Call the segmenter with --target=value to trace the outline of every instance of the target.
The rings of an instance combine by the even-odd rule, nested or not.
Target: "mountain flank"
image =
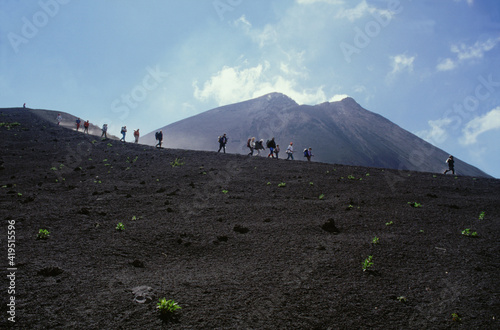
[[[407,131],[381,116],[362,108],[353,98],[347,98],[337,102],[327,102],[313,106],[300,105],[285,95],[278,93],[272,93],[258,98],[213,109],[158,129],[163,129],[164,145],[168,148],[178,148],[196,150],[218,150],[217,137],[227,132],[229,139],[227,152],[245,154],[249,152],[246,144],[249,136],[266,141],[274,137],[280,146],[282,157],[286,157],[284,151],[290,142],[294,142],[296,159],[303,160],[302,149],[311,147],[314,155],[313,160],[328,163],[441,173],[447,168],[445,162],[449,154]],[[457,174],[482,177],[492,177],[479,169],[456,158],[455,166]],[[142,138],[143,143],[151,145],[156,144],[153,131]]]

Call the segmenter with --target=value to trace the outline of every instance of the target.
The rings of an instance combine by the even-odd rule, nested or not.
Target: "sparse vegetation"
[[[157,304],[157,309],[164,315],[168,315],[172,314],[177,310],[182,308],[172,299],[168,300],[165,299],[167,298],[160,298],[158,303]]]
[[[461,319],[459,315],[457,314],[459,313],[453,313],[451,314],[452,318],[452,321],[457,322],[461,322]]]
[[[397,300],[403,303],[406,303],[407,299],[405,296],[400,296],[396,298],[398,299]]]
[[[282,182],[278,184],[278,187],[285,187],[286,185],[286,183],[284,182]]]
[[[372,268],[374,264],[372,260],[373,258],[373,256],[371,255],[367,258],[365,259],[362,265],[362,267],[363,271],[367,271],[370,270],[371,266]]]
[[[481,211],[481,213],[479,215],[479,220],[484,220],[485,216],[485,211]]]
[[[184,165],[185,163],[181,160],[183,159],[178,158],[174,158],[176,159],[172,162],[170,162],[170,163],[173,168],[175,167],[179,167]],[[132,161],[135,162],[135,161],[136,160]]]
[[[348,175],[348,179],[353,180],[357,179],[354,177],[356,176],[351,175]]]
[[[385,223],[386,226],[390,226],[394,224],[393,221],[390,221]]]
[[[222,191],[223,194],[227,194],[228,192],[229,191],[225,189],[223,190]]]
[[[37,235],[37,239],[47,239],[49,237],[50,233],[48,230],[44,229],[39,229],[39,231]]]
[[[372,243],[375,244],[379,244],[379,238],[375,236],[372,240]]]
[[[121,231],[125,230],[125,227],[123,223],[121,222],[119,222],[116,227],[116,230]]]
[[[411,207],[418,208],[422,207],[422,204],[417,202],[408,202],[408,203]]]
[[[471,231],[471,229],[470,228],[466,228],[466,229],[462,231],[462,235],[468,236],[471,237],[477,237],[479,233]]]
[[[323,200],[325,196],[324,194],[320,194],[318,198],[321,200]]]
[[[22,125],[18,122],[14,122],[10,123],[6,122],[1,122],[0,125],[0,127],[6,127],[8,131],[9,130],[13,128]]]

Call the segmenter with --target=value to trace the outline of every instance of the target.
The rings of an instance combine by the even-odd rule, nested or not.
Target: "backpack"
[[[305,150],[304,148],[304,157],[308,157],[309,156],[307,147]]]
[[[159,132],[156,132],[155,135],[156,140],[159,140]]]
[[[270,145],[271,141],[269,140],[267,140],[266,145],[267,148],[270,148]]]
[[[251,138],[249,138],[247,142],[247,147],[250,147]]]

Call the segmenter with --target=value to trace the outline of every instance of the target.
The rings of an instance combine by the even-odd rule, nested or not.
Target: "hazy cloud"
[[[451,124],[452,120],[448,118],[442,118],[444,119],[433,120],[429,120],[428,122],[430,129],[418,132],[415,133],[423,139],[433,144],[437,144],[442,143],[448,138],[448,134],[445,128],[450,124]]]
[[[473,144],[477,142],[477,137],[482,134],[491,130],[500,129],[500,106],[482,116],[474,118],[474,119],[467,123],[463,130],[463,135],[460,140],[460,144],[467,145]]]
[[[300,104],[313,104],[325,102],[327,99],[322,87],[311,89],[301,89],[297,87],[297,82],[293,79],[289,79],[281,75],[271,73],[271,67],[268,61],[254,67],[242,69],[238,67],[224,67],[207,81],[200,88],[197,81],[193,82],[194,92],[194,97],[200,101],[206,101],[215,100],[219,106],[239,102],[243,100],[254,98],[273,92],[280,92],[290,97]]]
[[[479,59],[483,58],[484,54],[489,51],[493,49],[499,42],[500,38],[493,39],[491,38],[484,42],[480,42],[478,41],[471,46],[467,46],[467,45],[463,43],[455,44],[450,47],[450,51],[456,55],[456,59],[447,58],[443,60],[437,65],[436,69],[439,71],[447,71],[455,69],[461,63],[468,60]]]

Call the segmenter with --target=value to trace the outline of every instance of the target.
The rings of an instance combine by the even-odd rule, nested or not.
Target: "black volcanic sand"
[[[89,329],[215,328],[226,329],[351,329],[373,328],[416,329],[432,328],[491,329],[499,328],[500,308],[499,284],[500,236],[500,180],[292,161],[195,151],[162,149],[88,136],[50,123],[29,110],[3,110],[0,114],[0,123],[21,123],[11,128],[0,126],[0,184],[2,261],[1,328],[14,325],[8,321],[7,220],[15,220],[15,260],[17,268],[15,282],[15,324],[18,328]],[[171,317],[160,317],[155,305],[161,297],[175,300],[182,308]],[[48,240],[36,239],[39,228],[51,231]],[[371,254],[375,264],[365,272],[362,263]],[[460,233],[467,228],[478,233],[478,237],[468,237]],[[122,232],[115,229],[120,221],[126,227]],[[412,207],[409,202],[418,202],[422,207]],[[452,313],[457,313],[461,320],[453,320]],[[371,243],[374,236],[379,238],[379,244]],[[182,165],[173,167],[176,158]]]

